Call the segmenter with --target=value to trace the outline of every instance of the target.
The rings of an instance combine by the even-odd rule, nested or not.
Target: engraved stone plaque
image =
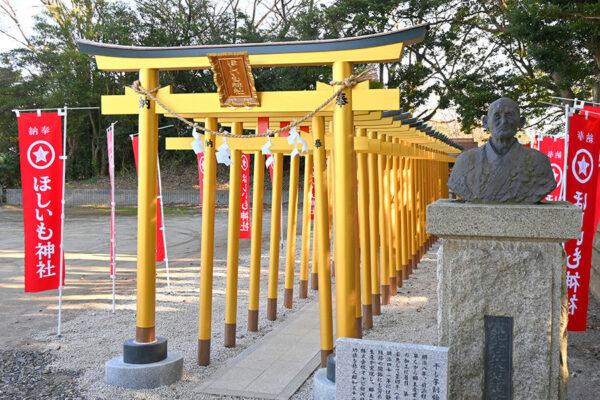
[[[485,316],[485,365],[484,369],[485,373],[484,396],[484,400],[511,400],[512,362],[513,317]]]
[[[386,342],[345,338],[337,339],[336,350],[336,398],[340,399],[375,400],[393,400],[416,399],[441,400],[447,398],[448,348],[432,346]]]

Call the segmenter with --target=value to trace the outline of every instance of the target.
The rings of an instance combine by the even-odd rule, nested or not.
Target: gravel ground
[[[77,379],[80,374],[79,371],[58,369],[51,367],[52,362],[56,358],[49,349],[44,351],[33,350],[29,351],[0,351],[0,399],[59,399],[69,400],[82,398],[77,383]]]
[[[64,298],[62,337],[56,337],[56,296],[54,292],[22,294],[22,220],[19,210],[0,209],[4,234],[0,241],[0,338],[0,399],[207,399],[216,397],[194,393],[200,384],[231,358],[237,355],[308,302],[317,301],[317,293],[309,289],[309,299],[298,299],[296,278],[294,309],[288,310],[282,307],[285,252],[281,252],[280,265],[278,322],[267,321],[265,316],[268,261],[269,212],[265,213],[264,224],[259,332],[249,333],[246,326],[250,241],[242,241],[240,245],[237,347],[233,349],[223,347],[223,331],[226,259],[226,211],[217,210],[211,366],[199,367],[195,362],[197,337],[200,235],[201,218],[197,212],[167,215],[166,222],[169,246],[171,290],[167,290],[163,263],[159,265],[157,287],[157,334],[169,338],[169,350],[184,355],[184,378],[173,385],[150,390],[133,390],[112,387],[104,383],[104,362],[122,354],[122,342],[134,336],[135,328],[135,216],[121,215],[117,217],[118,256],[117,307],[115,315],[111,313],[111,284],[107,277],[108,215],[72,210],[67,212],[66,245],[68,274]],[[374,329],[364,332],[363,338],[378,340],[437,345],[436,244],[429,252],[389,305],[382,307],[382,315],[374,317]],[[571,334],[569,339],[570,399],[593,399],[600,390],[600,305],[591,299],[588,332]],[[312,399],[312,379],[308,379],[292,399]]]
[[[403,287],[398,290],[398,295],[392,297],[389,305],[383,306],[381,315],[373,317],[373,329],[363,331],[363,338],[365,339],[428,345],[438,345],[437,328],[436,256],[439,245],[435,244],[420,262],[418,269],[414,271],[408,280],[403,282]],[[312,399],[313,393],[312,375],[291,399]]]

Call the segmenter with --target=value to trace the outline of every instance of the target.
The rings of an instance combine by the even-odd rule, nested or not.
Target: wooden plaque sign
[[[238,107],[242,106],[247,107],[259,106],[259,103],[249,62],[248,53],[243,52],[239,53],[206,54],[211,64],[214,75],[214,80],[218,90],[221,106]]]

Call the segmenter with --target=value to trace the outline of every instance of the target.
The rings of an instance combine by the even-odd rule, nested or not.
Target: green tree
[[[490,102],[502,95],[511,96],[521,103],[524,114],[542,128],[548,124],[549,111],[539,103],[553,95],[589,98],[598,79],[599,41],[598,29],[600,6],[597,2],[571,1],[459,1],[419,0],[370,2],[365,0],[338,0],[324,10],[326,17],[322,31],[323,37],[354,36],[428,23],[430,28],[424,42],[406,47],[402,62],[384,66],[389,70],[389,86],[401,88],[403,108],[411,111],[420,110],[416,115],[428,121],[437,110],[451,107],[455,109],[464,131],[468,132],[480,124],[479,119]],[[594,89],[594,100],[599,91]]]

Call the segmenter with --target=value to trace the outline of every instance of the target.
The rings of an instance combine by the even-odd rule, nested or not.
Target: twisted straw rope
[[[246,135],[239,135],[230,133],[222,130],[216,131],[200,126],[196,123],[191,122],[175,112],[153,95],[162,87],[160,85],[151,90],[147,90],[142,86],[140,81],[136,80],[130,87],[138,94],[148,96],[170,114],[185,124],[191,127],[217,136],[228,137],[248,138],[257,137],[265,137],[277,134],[297,126],[309,119],[324,108],[344,90],[354,86],[361,82],[377,78],[374,67],[373,66],[357,75],[352,75],[341,81],[330,81],[330,86],[341,85],[334,93],[317,108],[300,119],[284,127],[275,130],[260,134]]]

